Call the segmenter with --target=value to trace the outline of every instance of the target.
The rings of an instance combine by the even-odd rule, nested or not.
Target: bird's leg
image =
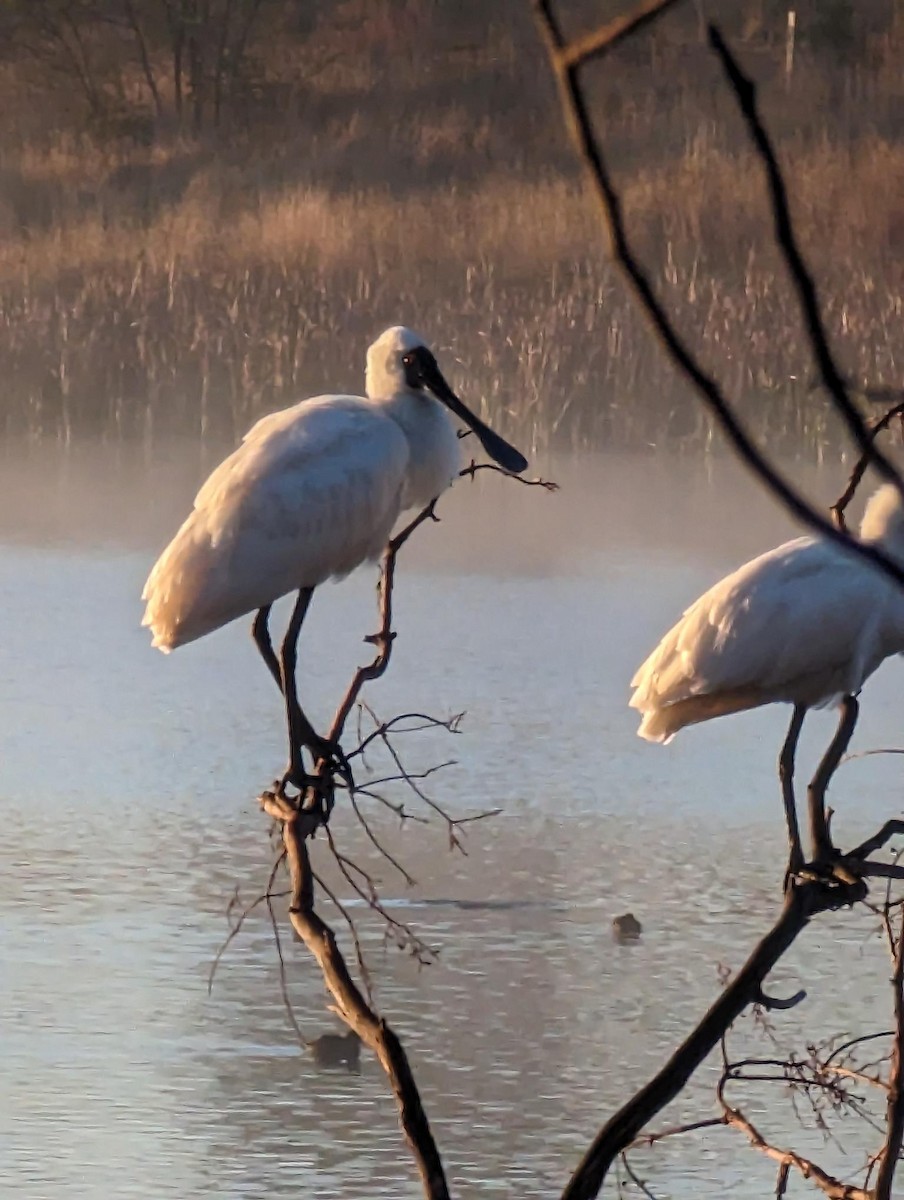
[[[845,695],[841,707],[841,717],[835,734],[808,787],[809,823],[813,857],[816,864],[830,864],[835,854],[835,850],[830,838],[825,809],[825,796],[828,785],[849,745],[858,718],[859,706],[857,699],[852,695]]]
[[[252,635],[256,645],[267,667],[281,692],[283,691],[283,685],[279,661],[273,649],[268,622],[271,609],[269,604],[258,610],[252,626]]]
[[[291,782],[303,789],[307,780],[301,751],[305,747],[309,750],[315,763],[321,760],[331,765],[337,764],[349,781],[350,775],[347,761],[336,743],[317,734],[298,702],[296,675],[298,637],[313,594],[313,588],[305,588],[300,590],[281,648],[279,665],[282,690],[285,698],[290,749],[289,763],[282,785]]]
[[[282,644],[279,665],[281,689],[285,698],[290,754],[284,782],[292,782],[301,788],[306,779],[301,749],[305,746],[311,748],[316,736],[298,701],[296,675],[298,637],[312,597],[313,589],[300,589]]]
[[[805,706],[795,704],[788,731],[779,759],[779,770],[790,848],[788,867],[784,878],[784,890],[787,891],[791,880],[803,867],[803,857],[797,813],[794,786],[795,757],[802,726],[806,711]]]

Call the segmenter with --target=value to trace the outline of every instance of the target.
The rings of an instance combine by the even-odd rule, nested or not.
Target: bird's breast
[[[460,444],[452,421],[437,401],[420,401],[425,410],[405,430],[409,440],[410,454],[403,504],[404,509],[423,508],[448,488],[458,474],[461,459]]]

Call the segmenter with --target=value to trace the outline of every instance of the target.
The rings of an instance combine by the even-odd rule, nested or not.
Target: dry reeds
[[[609,264],[595,256],[593,216],[560,148],[532,149],[530,126],[543,101],[518,116],[526,135],[520,143],[495,111],[502,62],[510,90],[524,83],[524,55],[500,28],[464,72],[450,51],[444,78],[426,81],[400,75],[391,90],[372,59],[324,60],[305,118],[206,142],[160,137],[147,145],[68,134],[7,145],[0,167],[0,355],[4,376],[3,420],[7,431],[68,438],[82,431],[150,437],[167,432],[238,436],[259,413],[320,389],[360,389],[366,343],[385,324],[401,321],[421,329],[445,353],[461,356],[460,387],[502,430],[532,447],[710,445],[711,431],[657,352]],[[675,309],[728,387],[744,398],[746,419],[759,435],[823,454],[835,440],[822,401],[805,386],[796,311],[772,249],[761,180],[740,139],[735,148],[710,107],[691,104],[689,83],[666,110],[658,90],[613,86],[599,95],[621,165],[626,211]],[[852,375],[892,384],[904,381],[900,244],[904,237],[904,145],[867,123],[841,146],[823,130],[784,131],[797,218],[822,284],[833,335]],[[424,7],[408,0],[419,39]]]

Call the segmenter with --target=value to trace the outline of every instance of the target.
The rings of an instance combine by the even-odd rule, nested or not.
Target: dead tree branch
[[[685,1124],[669,1127],[647,1134],[640,1135],[631,1143],[631,1147],[651,1147],[661,1141],[685,1134],[697,1132],[701,1130],[717,1127],[724,1127],[726,1123],[724,1117],[715,1117],[713,1118],[706,1118]]]
[[[601,216],[615,262],[625,274],[654,333],[674,363],[686,375],[744,463],[795,518],[824,537],[846,547],[850,552],[880,568],[898,583],[904,586],[904,568],[875,547],[861,543],[820,513],[790,481],[761,452],[735,414],[714,377],[707,372],[677,328],[653,288],[650,278],[631,247],[623,214],[620,196],[613,182],[600,141],[595,130],[579,78],[579,69],[587,59],[566,43],[551,0],[533,0],[560,92],[562,105],[576,147],[591,180]],[[852,433],[858,421],[860,426],[855,441],[884,472],[887,461],[871,443],[867,429],[846,394],[840,409]],[[844,384],[832,360],[830,396],[837,406],[837,390],[844,392]],[[593,57],[600,56],[612,46],[598,39],[593,42]],[[904,483],[889,462],[887,468],[904,493]],[[832,356],[824,339],[816,356]],[[647,19],[657,14],[654,7]]]
[[[657,1074],[607,1121],[594,1140],[563,1193],[562,1200],[589,1200],[597,1195],[614,1160],[637,1139],[644,1126],[683,1090],[692,1075],[719,1043],[726,1031],[745,1009],[759,1001],[766,977],[816,914],[853,904],[867,895],[864,884],[836,886],[812,880],[789,891],[777,922],[755,948],[742,968],[717,999],[698,1025]]]
[[[846,529],[845,514],[847,508],[852,501],[870,463],[869,454],[862,453],[852,471],[845,489],[830,510],[833,518],[839,528]],[[871,443],[887,428],[896,417],[901,417],[904,424],[904,402],[900,402],[890,409],[880,418],[873,423],[869,430]]]
[[[559,485],[552,481],[541,478],[529,478],[509,472],[493,463],[478,463],[473,458],[467,467],[463,468],[459,473],[459,477],[466,477],[474,479],[477,473],[483,471],[491,471],[515,480],[523,485],[530,487],[540,487],[551,492],[559,491]]]
[[[314,910],[313,879],[306,839],[310,831],[303,812],[290,812],[283,822],[283,835],[292,887],[289,914],[292,925],[318,963],[342,1018],[376,1054],[390,1080],[397,1102],[402,1128],[420,1172],[427,1200],[448,1200],[449,1194],[442,1163],[405,1051],[393,1030],[369,1005],[353,980],[331,929]]]
[[[794,517],[813,530],[904,584],[904,569],[887,555],[859,541],[819,512],[754,443],[717,382],[678,331],[630,244],[619,194],[612,179],[578,75],[583,64],[606,53],[624,36],[655,18],[668,5],[643,2],[629,16],[567,44],[550,0],[533,0],[571,133],[590,179],[616,264],[622,269],[661,345],[695,388],[743,462]],[[866,862],[867,855],[884,844],[887,827],[844,860],[851,872],[832,883],[814,876],[799,882],[789,893],[777,922],[754,950],[744,967],[661,1071],[604,1125],[563,1193],[563,1200],[586,1200],[597,1195],[614,1161],[635,1141],[644,1125],[683,1090],[691,1075],[720,1041],[745,1007],[768,1002],[762,987],[766,976],[811,919],[819,913],[863,900],[868,890],[856,873],[894,876],[898,865]],[[861,417],[836,366],[821,315],[815,282],[800,252],[792,224],[784,181],[770,140],[759,118],[754,85],[741,71],[716,27],[710,27],[710,40],[741,109],[757,155],[765,171],[776,236],[801,307],[805,328],[824,384],[864,463],[859,476],[871,465],[904,495],[904,480],[875,442],[878,430],[869,428]],[[724,1122],[742,1129],[754,1145],[780,1164],[775,1194],[785,1194],[789,1169],[797,1170],[835,1200],[866,1200],[871,1194],[835,1179],[807,1158],[769,1144],[743,1114],[724,1100],[724,1087],[731,1075],[728,1061],[719,1094]],[[835,1073],[808,1074],[802,1069],[796,1086],[825,1093],[833,1105],[851,1101]],[[904,1118],[890,1108],[895,1089],[890,1087],[887,1144],[880,1166],[893,1172],[900,1148]],[[788,1081],[785,1072],[771,1077]]]
[[[808,341],[815,358],[822,382],[860,452],[885,480],[894,484],[904,500],[904,480],[886,455],[877,448],[874,437],[850,397],[847,386],[836,364],[828,342],[814,279],[801,254],[791,219],[786,187],[771,140],[759,116],[755,84],[741,69],[716,25],[711,24],[708,31],[710,43],[720,60],[727,79],[739,105],[758,157],[766,174],[776,242],[784,257],[803,315]]]
[[[890,904],[887,898],[885,908],[884,923],[893,961],[892,987],[895,1022],[895,1034],[892,1046],[886,1117],[886,1138],[880,1154],[873,1200],[892,1200],[894,1177],[899,1161],[904,1140],[904,930],[899,929],[896,939],[891,926]]]
[[[255,909],[263,903],[270,903],[272,899],[287,894],[283,892],[275,893],[272,890],[278,870],[285,857],[284,851],[281,851],[274,864],[264,891],[260,894],[241,911],[238,917],[232,924],[227,935],[214,956],[208,976],[208,996],[212,993],[213,984],[218,967],[227,949],[240,932],[246,920]],[[236,902],[237,895],[230,904],[227,916]]]
[[[369,797],[386,806],[402,820],[423,820],[374,790],[387,783],[400,782],[446,823],[451,846],[459,846],[458,827],[492,814],[454,818],[418,784],[447,763],[418,772],[408,771],[392,741],[395,734],[438,727],[455,734],[462,714],[442,720],[420,713],[406,713],[384,722],[359,698],[364,685],[381,677],[389,666],[394,638],[392,601],[397,554],[416,530],[427,521],[436,521],[435,500],[414,517],[389,543],[384,554],[378,592],[379,630],[364,640],[377,648],[373,660],[356,670],[336,710],[327,736],[338,746],[351,713],[356,705],[372,719],[375,730],[361,738],[357,747],[340,764],[324,758],[316,764],[314,776],[299,797],[290,799],[278,791],[267,791],[258,798],[262,809],[281,826],[285,860],[290,880],[289,916],[294,930],[318,962],[327,987],[336,1002],[335,1011],[376,1054],[389,1079],[397,1101],[402,1128],[414,1156],[428,1200],[447,1200],[449,1194],[442,1163],[407,1057],[398,1037],[375,1009],[367,966],[355,924],[341,900],[313,870],[307,842],[323,828],[336,867],[353,892],[381,917],[388,932],[421,963],[431,961],[436,954],[409,926],[393,917],[381,902],[373,876],[339,849],[329,822],[338,786],[347,788],[352,810],[377,852],[410,884],[414,880],[373,831],[358,801]],[[331,927],[315,912],[314,900],[315,881],[334,904],[349,926],[366,997],[353,979]],[[348,765],[351,758],[365,762],[364,753],[373,743],[384,745],[398,772],[357,787]],[[291,1022],[301,1038],[286,986],[285,967],[274,917],[274,929],[283,998]],[[512,478],[554,491],[556,484]],[[265,897],[273,917],[269,886]]]
[[[365,684],[378,678],[384,674],[389,665],[394,634],[392,630],[392,596],[397,555],[414,532],[426,521],[439,521],[435,514],[436,501],[432,501],[389,542],[383,560],[379,588],[380,630],[375,634],[364,639],[377,647],[377,653],[373,661],[357,670],[334,716],[328,736],[331,741],[338,742],[344,730],[346,721]],[[323,764],[320,771],[328,771],[328,765]]]
[[[608,52],[620,43],[662,15],[678,1],[676,0],[646,0],[634,8],[632,12],[619,17],[606,24],[571,42],[565,51],[565,57],[568,64],[577,66],[587,62],[598,56]]]
[[[875,1200],[871,1192],[842,1182],[824,1170],[813,1161],[787,1149],[782,1149],[769,1143],[749,1119],[738,1109],[731,1106],[724,1097],[726,1080],[723,1076],[718,1094],[726,1124],[743,1132],[754,1147],[777,1162],[783,1168],[794,1168],[806,1179],[814,1183],[831,1200]]]

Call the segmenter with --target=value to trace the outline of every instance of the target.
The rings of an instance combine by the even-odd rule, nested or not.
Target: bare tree
[[[830,1197],[854,1200],[888,1200],[901,1151],[904,1102],[901,1085],[904,1056],[902,932],[891,919],[904,902],[891,898],[891,881],[904,878],[900,864],[877,861],[872,856],[904,829],[904,823],[892,819],[872,837],[838,857],[833,873],[805,872],[791,884],[778,919],[706,1015],[656,1076],[635,1094],[602,1127],[562,1195],[567,1200],[584,1200],[597,1195],[613,1164],[641,1139],[641,1131],[685,1086],[693,1073],[717,1046],[723,1045],[723,1070],[717,1093],[722,1116],[646,1137],[647,1144],[719,1123],[741,1129],[754,1146],[779,1162],[777,1196],[785,1193],[789,1170],[796,1170]],[[804,992],[781,1001],[763,992],[765,978],[806,925],[821,912],[869,902],[868,879],[877,877],[889,881],[882,917],[893,962],[892,1005],[894,1019],[886,1077],[875,1076],[887,1095],[883,1144],[866,1169],[862,1189],[841,1181],[802,1155],[770,1145],[728,1095],[729,1085],[751,1077],[746,1065],[730,1061],[724,1043],[733,1024],[746,1008],[783,1009],[803,1001]],[[668,10],[677,0],[646,0],[631,13],[569,43],[565,38],[551,0],[535,0],[535,7],[574,142],[588,172],[608,242],[660,344],[679,370],[688,378],[743,462],[793,516],[904,584],[904,569],[886,555],[876,554],[846,529],[844,511],[869,467],[904,493],[904,479],[877,443],[877,436],[901,410],[898,404],[871,429],[861,417],[833,357],[823,321],[815,281],[799,250],[781,168],[757,108],[755,87],[741,69],[717,27],[709,26],[708,38],[738,104],[765,175],[777,240],[800,305],[805,330],[825,390],[861,455],[846,488],[833,508],[834,520],[818,511],[750,436],[716,379],[703,367],[691,346],[682,338],[631,245],[620,197],[610,172],[580,78],[581,67],[606,54]],[[805,1091],[838,1088],[837,1047],[826,1062],[814,1055],[806,1068],[792,1058],[769,1064],[787,1082],[790,1072]],[[825,785],[837,767],[840,753],[824,758]],[[633,1183],[650,1196],[648,1186],[632,1173]]]
[[[11,44],[30,55],[43,69],[76,81],[92,117],[99,117],[120,96],[124,71],[132,61],[138,65],[157,119],[163,118],[170,108],[177,121],[198,133],[210,125],[219,125],[235,89],[247,67],[249,50],[265,10],[282,8],[274,0],[122,0],[6,0],[0,4],[0,28]]]

